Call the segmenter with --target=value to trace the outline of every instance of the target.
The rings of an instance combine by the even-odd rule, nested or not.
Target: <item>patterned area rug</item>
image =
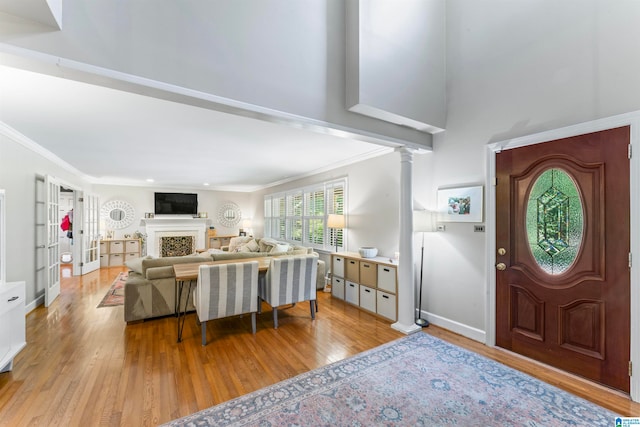
[[[119,306],[124,304],[124,284],[128,277],[128,272],[121,272],[116,278],[109,289],[105,296],[97,307],[97,308],[106,307],[110,307]]]
[[[442,426],[447,425],[472,426],[614,426],[615,414],[607,410],[503,365],[424,333],[416,333],[342,361],[303,374],[169,423],[164,426],[362,426],[381,425]]]

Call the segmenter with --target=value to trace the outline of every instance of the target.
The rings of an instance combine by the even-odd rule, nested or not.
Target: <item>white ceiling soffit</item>
[[[346,57],[347,70],[346,79],[346,105],[349,111],[432,134],[442,132],[446,123],[445,22],[445,0],[426,2],[419,0],[406,0],[402,2],[392,2],[385,0],[353,0],[346,3],[346,32],[347,36]]]
[[[62,0],[0,0],[0,11],[25,19],[35,21],[59,30],[62,28]]]
[[[186,102],[177,102],[10,67],[0,66],[0,121],[23,136],[23,141],[33,141],[83,174],[90,176],[89,181],[102,184],[189,188],[235,191],[253,191],[339,167],[392,151],[394,144],[387,140],[383,146],[362,141],[366,136],[358,135],[359,139],[351,138],[349,130],[331,129],[320,124],[302,120],[296,123],[291,116],[268,121],[212,110],[207,99],[120,80],[108,79],[112,83],[136,89],[141,93],[151,93]],[[247,112],[260,116],[269,113],[256,108]],[[75,74],[66,66],[63,75]],[[315,128],[324,129],[324,132],[309,132]],[[154,180],[152,185],[145,181],[150,178]],[[289,124],[284,127],[278,120]],[[230,109],[240,109],[235,104]],[[105,77],[93,75],[93,79]]]

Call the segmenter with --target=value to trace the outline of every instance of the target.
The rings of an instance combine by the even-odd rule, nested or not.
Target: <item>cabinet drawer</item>
[[[355,305],[359,305],[359,286],[357,283],[346,281],[345,288],[345,301]]]
[[[109,242],[109,253],[113,254],[114,253],[120,253],[120,254],[124,252],[124,242],[122,241],[113,241]]]
[[[138,240],[129,240],[125,242],[125,252],[131,253],[132,252],[139,252],[140,247],[139,242]]]
[[[382,316],[386,318],[391,320],[396,321],[396,296],[385,292],[377,291],[377,313]]]
[[[359,284],[371,287],[376,287],[377,279],[377,264],[372,263],[364,261],[360,261],[360,277]]]
[[[344,279],[337,277],[333,277],[332,280],[332,296],[343,300],[345,299],[345,284]]]
[[[333,256],[332,259],[332,275],[345,278],[344,277],[344,267],[345,261],[344,257],[338,256]]]
[[[124,254],[120,253],[116,253],[118,254],[110,254],[109,257],[109,266],[122,266],[124,263]]]
[[[101,254],[100,257],[100,267],[109,267],[109,254]]]
[[[379,290],[381,290],[393,293],[397,293],[396,282],[396,267],[384,265],[378,265],[378,271],[377,286]]]
[[[109,251],[109,247],[108,242],[102,241],[100,243],[100,252],[103,253],[108,253]]]
[[[377,292],[372,288],[367,287],[363,286],[360,286],[360,307],[364,309],[376,313],[376,296],[375,292]]]
[[[130,252],[124,254],[124,262],[129,261],[140,257],[138,252]]]
[[[359,261],[352,259],[346,259],[345,264],[345,279],[356,283],[360,283],[359,274]]]
[[[0,315],[4,314],[13,309],[20,306],[24,307],[25,301],[25,289],[24,285],[2,285],[0,288]],[[21,314],[24,316],[24,313]]]

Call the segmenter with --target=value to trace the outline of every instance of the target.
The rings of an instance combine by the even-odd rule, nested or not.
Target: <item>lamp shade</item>
[[[242,227],[245,228],[251,228],[252,224],[252,223],[251,219],[244,219],[242,223]]]
[[[426,210],[414,210],[413,213],[413,224],[414,232],[431,232],[435,231],[434,217],[433,212]]]
[[[327,223],[327,227],[330,228],[345,228],[345,219],[344,215],[334,214],[329,214],[328,216]]]

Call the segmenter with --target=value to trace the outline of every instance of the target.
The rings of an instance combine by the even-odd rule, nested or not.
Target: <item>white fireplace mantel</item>
[[[178,217],[162,217],[160,218],[141,218],[140,225],[145,227],[145,231],[147,235],[147,254],[156,257],[160,256],[159,240],[161,236],[171,235],[175,236],[182,235],[196,236],[196,248],[205,248],[207,223],[208,219],[204,218]]]

